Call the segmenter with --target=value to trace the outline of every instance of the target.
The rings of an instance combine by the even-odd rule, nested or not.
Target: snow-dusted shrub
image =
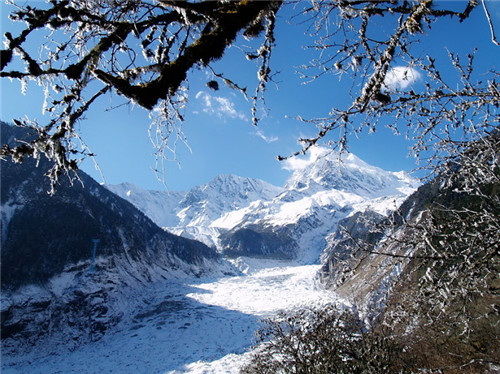
[[[258,332],[258,346],[251,362],[241,372],[247,374],[257,373],[261,374],[292,373],[389,373],[395,365],[394,361],[399,357],[401,350],[389,336],[367,330],[363,323],[352,312],[345,310],[340,311],[334,307],[319,310],[307,309],[288,315],[283,313],[272,319],[266,320],[263,326]]]

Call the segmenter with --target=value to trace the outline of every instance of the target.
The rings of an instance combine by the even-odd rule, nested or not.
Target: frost
[[[27,80],[25,78],[21,78],[23,79],[20,79],[21,85],[21,93],[24,95],[26,95],[27,91]]]
[[[49,88],[48,84],[44,84],[44,98],[42,108],[42,113],[43,115],[46,113],[48,106],[48,101],[50,98]]]

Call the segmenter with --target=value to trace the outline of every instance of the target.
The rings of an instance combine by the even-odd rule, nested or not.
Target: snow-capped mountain
[[[181,201],[179,205],[180,211],[176,214],[179,218],[179,222],[178,226],[209,226],[212,222],[228,212],[240,209],[248,206],[251,202],[259,200],[270,200],[284,190],[261,180],[241,177],[234,175],[219,175],[203,186],[195,187],[189,191]]]
[[[285,188],[289,191],[299,192],[309,196],[321,191],[333,190],[347,192],[365,198],[373,198],[402,195],[408,195],[418,186],[417,182],[404,172],[389,172],[377,167],[370,165],[351,153],[340,153],[330,149],[321,147],[315,147],[310,152],[309,159],[294,167],[295,171],[285,184]]]
[[[271,257],[295,258],[302,262],[309,263],[318,261],[319,255],[326,245],[325,237],[336,230],[339,220],[361,211],[372,211],[378,214],[385,215],[397,208],[409,194],[417,188],[419,183],[404,172],[389,172],[370,165],[350,153],[340,154],[329,149],[316,147],[307,160],[295,167],[295,171],[285,184],[285,191],[270,201],[255,202],[243,209],[231,212],[212,223],[213,227],[223,228],[227,231],[222,235],[221,242],[222,249],[227,255],[236,256],[241,254]]]
[[[227,175],[219,175],[204,185],[195,187],[187,192],[163,191],[147,191],[128,183],[117,185],[106,185],[108,189],[123,198],[129,201],[151,218],[155,223],[173,233],[189,238],[198,240],[212,247],[217,247],[220,233],[217,227],[211,226],[211,223],[229,212],[243,208],[247,206],[254,201],[269,200],[281,193],[284,189],[258,179],[247,178],[229,174]]]
[[[320,252],[326,247],[325,237],[335,231],[340,220],[361,211],[369,210],[381,215],[386,215],[393,210],[412,192],[418,187],[419,183],[404,172],[389,172],[370,165],[350,153],[339,153],[326,148],[316,147],[311,152],[308,159],[299,159],[292,165],[294,172],[282,187],[277,187],[262,181],[230,175],[220,175],[204,185],[194,188],[179,198],[180,194],[163,192],[164,201],[157,204],[151,204],[153,194],[161,198],[162,193],[145,191],[140,196],[138,188],[128,185],[122,188],[115,186],[108,187],[130,201],[157,222],[170,222],[166,229],[176,234],[202,241],[230,257],[241,255],[274,258],[297,259],[301,262],[310,263],[318,261]]]

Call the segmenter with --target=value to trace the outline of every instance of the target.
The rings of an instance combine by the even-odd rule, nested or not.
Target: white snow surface
[[[105,185],[106,188],[112,192],[130,202],[138,208],[160,227],[172,226],[176,226],[178,222],[178,218],[176,215],[176,208],[185,195],[185,192],[169,191],[163,191],[145,190],[130,183],[123,183],[116,185]]]
[[[198,373],[236,373],[250,358],[254,337],[262,318],[271,317],[280,311],[291,311],[299,308],[342,303],[333,292],[319,288],[314,279],[319,265],[299,266],[292,262],[271,261],[240,258],[233,263],[242,270],[242,275],[217,278],[181,278],[158,281],[146,288],[132,290],[123,308],[128,311],[118,326],[109,331],[102,339],[72,350],[59,346],[44,345],[27,354],[2,357],[2,373],[67,373],[148,373]]]

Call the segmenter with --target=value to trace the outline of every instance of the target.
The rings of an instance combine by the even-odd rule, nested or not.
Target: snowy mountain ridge
[[[178,218],[175,214],[176,208],[187,192],[179,191],[162,191],[146,190],[127,182],[115,185],[105,185],[106,188],[117,195],[127,200],[137,207],[159,226],[164,227],[176,226],[178,222]]]
[[[314,147],[306,159],[297,158],[285,166],[294,171],[282,188],[263,181],[231,175],[219,175],[204,185],[195,187],[186,193],[145,191],[131,185],[107,186],[110,190],[128,200],[163,227],[172,233],[201,241],[232,257],[240,255],[275,258],[297,259],[302,263],[316,263],[326,244],[325,238],[337,229],[338,221],[360,211],[370,210],[384,216],[398,207],[408,195],[418,187],[419,182],[404,172],[388,172],[367,163],[351,153],[340,153],[323,147]],[[150,203],[157,197],[165,199],[155,206]]]
[[[256,200],[265,199],[270,199],[284,190],[261,180],[242,177],[230,174],[217,176],[207,183],[201,186],[197,186],[188,191],[162,191],[146,190],[127,182],[116,185],[105,185],[109,190],[132,203],[146,214],[160,227],[166,227],[209,226],[211,222],[226,212],[242,208]]]
[[[293,174],[286,182],[284,187],[288,190],[297,191],[311,195],[319,191],[334,190],[352,193],[365,198],[373,198],[397,195],[407,195],[417,187],[418,183],[405,172],[390,172],[374,166],[370,165],[353,154],[346,152],[341,153],[324,147],[316,147],[311,150],[310,158],[299,165],[295,165]]]
[[[282,188],[274,186],[261,180],[236,176],[237,175],[219,175],[203,186],[195,187],[189,191],[179,205],[181,209],[177,214],[180,220],[179,226],[208,226],[216,219],[227,212],[246,207],[250,203],[257,200],[268,200],[282,192]]]

